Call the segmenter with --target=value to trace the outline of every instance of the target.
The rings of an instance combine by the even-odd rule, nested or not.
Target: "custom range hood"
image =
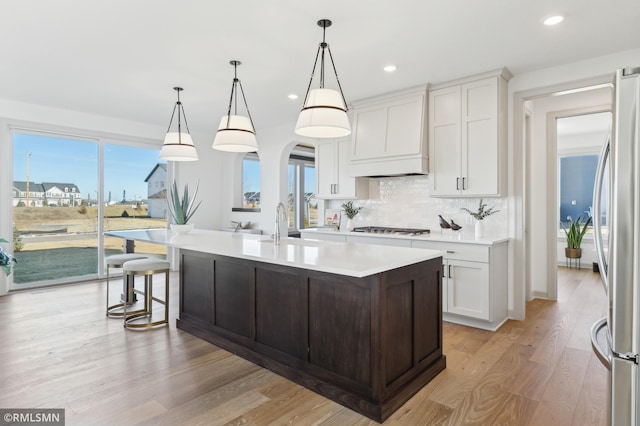
[[[349,176],[362,177],[375,177],[428,174],[427,116],[426,118],[427,87],[423,85],[402,91],[354,102],[351,152],[348,170]]]

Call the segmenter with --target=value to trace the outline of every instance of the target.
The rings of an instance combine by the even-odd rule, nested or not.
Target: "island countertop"
[[[262,262],[337,274],[359,278],[433,259],[442,256],[442,252],[434,250],[396,247],[376,245],[282,238],[279,245],[275,245],[272,239],[262,235],[244,234],[207,230],[195,229],[187,234],[178,234],[166,229],[149,229],[145,230],[109,231],[106,235],[130,240],[161,244],[172,247]]]

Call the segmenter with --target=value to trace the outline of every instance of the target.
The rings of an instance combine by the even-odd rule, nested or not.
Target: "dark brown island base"
[[[190,250],[180,249],[180,310],[177,327],[268,369],[368,417],[381,423],[445,368],[446,360],[442,352],[442,290],[441,286],[442,258],[438,257],[360,278]]]

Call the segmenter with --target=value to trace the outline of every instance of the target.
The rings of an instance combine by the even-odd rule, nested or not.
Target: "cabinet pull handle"
[[[451,254],[456,253],[452,250],[447,250],[446,253]]]
[[[462,189],[465,190],[467,189],[465,185],[465,181],[466,179],[464,176],[462,179]]]
[[[457,190],[461,189],[459,187],[459,182],[460,178],[458,178],[460,177],[456,178],[456,190]]]
[[[334,184],[335,186],[335,194],[339,194],[339,191],[338,184]]]
[[[448,274],[449,278],[452,278],[451,271],[451,265],[448,266],[449,272]]]

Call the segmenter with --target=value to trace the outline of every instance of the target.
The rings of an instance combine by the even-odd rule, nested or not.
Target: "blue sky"
[[[45,135],[36,135],[15,133],[13,138],[14,166],[13,180],[26,182],[27,153],[31,153],[29,181],[37,183],[50,182],[72,183],[77,185],[84,199],[89,195],[96,200],[98,177],[98,143],[90,140],[84,141],[67,139]],[[158,156],[159,150],[107,144],[105,148],[105,201],[108,201],[110,190],[113,201],[121,201],[124,189],[128,200],[147,198],[147,185],[144,180],[159,161]]]

